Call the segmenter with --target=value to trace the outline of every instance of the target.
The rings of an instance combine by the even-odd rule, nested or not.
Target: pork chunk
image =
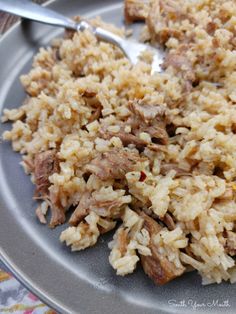
[[[84,192],[77,207],[75,209],[69,221],[70,224],[75,226],[87,216],[89,212],[89,209],[91,201],[91,193],[87,191],[85,192]]]
[[[171,170],[174,170],[176,173],[175,177],[187,176],[191,176],[192,174],[189,172],[177,166],[179,165],[172,163],[169,163],[161,165],[160,173],[163,175],[167,175]]]
[[[126,147],[131,144],[132,144],[139,150],[143,150],[146,146],[147,145],[146,141],[145,141],[141,139],[137,136],[133,134],[129,133],[127,133],[123,130],[121,129],[118,133],[114,133],[109,131],[105,129],[104,129],[100,131],[100,136],[104,139],[109,140],[113,137],[118,137],[121,141],[124,147]]]
[[[50,150],[36,154],[34,161],[34,172],[36,188],[36,193],[43,195],[45,195],[48,193],[48,189],[50,185],[49,178],[53,173],[55,173],[59,172],[59,161],[56,155],[56,150]]]
[[[100,154],[94,159],[86,166],[86,170],[98,176],[101,180],[116,179],[123,179],[126,173],[134,170],[136,163],[144,160],[144,158],[141,158],[138,153],[128,151],[124,150],[117,150],[115,149],[108,152]]]
[[[166,57],[162,66],[164,70],[165,69],[169,68],[167,67],[172,67],[176,72],[179,76],[183,78],[185,82],[185,87],[188,92],[192,87],[192,82],[193,84],[196,80],[196,76],[194,70],[193,64],[190,61],[187,55],[187,51],[190,49],[190,45],[182,44],[175,53],[169,53]]]
[[[141,262],[144,270],[147,275],[157,284],[161,285],[166,283],[183,274],[184,270],[184,267],[178,268],[164,256],[160,252],[159,254],[158,248],[154,241],[155,235],[161,231],[162,227],[153,219],[145,214],[146,213],[141,212],[141,216],[144,220],[144,228],[149,232],[150,238],[150,244],[149,244],[152,254],[151,256],[141,256]]]
[[[152,105],[144,103],[143,103],[140,101],[134,101],[129,103],[129,109],[130,109],[132,113],[136,114],[139,118],[139,119],[143,120],[143,122],[147,124],[151,121],[155,119],[155,118],[164,119],[166,112],[166,110],[164,106],[158,105]]]
[[[153,141],[165,145],[168,143],[168,134],[166,130],[166,111],[164,107],[157,105],[156,106],[143,103],[139,101],[129,102],[129,109],[132,114],[130,121],[132,128],[132,132],[138,137],[140,133],[144,132],[149,134]]]
[[[124,203],[120,199],[101,201],[96,200],[91,193],[92,192],[86,191],[82,196],[80,201],[69,220],[70,225],[76,226],[92,211],[94,211],[99,217],[103,217],[115,219],[120,218],[121,213],[120,210],[121,207]]]

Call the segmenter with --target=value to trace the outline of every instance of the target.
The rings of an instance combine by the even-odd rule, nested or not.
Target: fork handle
[[[28,0],[0,0],[0,10],[19,16],[25,18],[39,22],[52,25],[71,29],[81,31],[85,29],[90,29],[94,34],[98,38],[105,41],[109,42],[118,46],[123,50],[122,45],[122,38],[110,32],[99,27],[94,27],[85,21],[82,21],[79,23],[74,22],[73,20],[62,15],[48,8],[35,4]]]
[[[27,0],[0,0],[0,10],[4,11],[8,13],[39,22],[56,26],[77,30],[77,23],[70,19],[54,11],[31,2]]]
[[[89,29],[99,39],[113,44],[119,47],[123,51],[125,52],[122,45],[123,41],[122,38],[106,30],[99,27],[94,27],[87,22],[83,20],[78,23],[74,22],[73,20],[62,15],[48,8],[35,4],[28,0],[0,0],[0,10],[25,18],[39,22],[56,26],[62,27],[79,31],[84,31],[82,30]]]

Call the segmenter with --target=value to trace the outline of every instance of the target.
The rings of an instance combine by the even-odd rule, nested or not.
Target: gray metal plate
[[[111,234],[101,238],[97,246],[83,252],[71,253],[69,249],[59,243],[58,237],[64,226],[51,230],[37,222],[34,212],[36,204],[32,199],[34,189],[32,184],[19,165],[21,157],[12,151],[9,143],[0,143],[0,234],[1,258],[20,281],[41,298],[45,302],[61,313],[79,313],[83,314],[100,313],[106,314],[183,313],[190,313],[194,311],[208,313],[217,313],[223,310],[227,313],[234,313],[236,304],[236,286],[228,284],[201,286],[200,277],[195,273],[187,274],[163,287],[156,286],[143,273],[141,269],[128,277],[117,277],[108,262],[109,251],[107,247],[107,241],[111,238]],[[39,47],[48,44],[52,38],[58,35],[61,31],[55,28],[35,23],[25,22],[16,26],[0,40],[0,59],[1,63],[0,80],[0,109],[17,107],[21,104],[25,96],[18,78],[20,74],[27,72],[30,68],[33,56]],[[119,25],[123,25],[122,1],[96,0],[59,0],[50,3],[50,7],[69,16],[79,14],[93,16],[100,15],[105,20]],[[0,134],[11,125],[0,125]]]

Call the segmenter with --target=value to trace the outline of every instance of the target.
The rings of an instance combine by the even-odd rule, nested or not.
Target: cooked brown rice
[[[22,166],[36,184],[36,197],[43,200],[36,212],[41,222],[46,223],[45,216],[49,207],[52,212],[50,226],[54,227],[65,221],[65,214],[69,208],[75,208],[68,226],[59,238],[74,251],[84,249],[96,244],[99,235],[114,229],[118,221],[123,221],[115,232],[113,240],[109,245],[111,251],[109,260],[118,275],[125,275],[133,272],[140,259],[146,273],[157,283],[164,283],[180,275],[191,267],[197,270],[202,277],[203,284],[219,283],[223,280],[236,281],[236,270],[234,257],[236,253],[236,94],[236,41],[235,37],[236,15],[236,2],[220,0],[145,0],[145,15],[141,17],[146,23],[141,38],[166,47],[166,58],[163,72],[150,75],[152,55],[146,52],[134,67],[115,46],[97,40],[89,31],[67,34],[64,39],[54,41],[51,47],[41,49],[34,59],[31,71],[20,79],[28,95],[22,106],[12,110],[4,109],[3,122],[13,121],[12,129],[3,134],[4,139],[12,142],[13,149],[23,155]],[[125,32],[96,19],[93,23],[106,27],[122,36]],[[45,171],[37,167],[44,166],[48,161],[49,177],[43,178]],[[135,0],[127,1],[125,5],[134,4]],[[160,271],[164,277],[160,279]]]

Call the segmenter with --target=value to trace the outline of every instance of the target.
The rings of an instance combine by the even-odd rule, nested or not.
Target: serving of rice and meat
[[[11,110],[4,109],[3,121],[13,121],[12,129],[3,134],[4,139],[12,142],[13,150],[23,154],[22,165],[36,186],[34,198],[42,200],[35,213],[43,224],[47,222],[46,212],[51,211],[49,226],[55,227],[68,221],[69,225],[60,235],[60,241],[71,247],[72,251],[82,250],[96,244],[100,235],[113,230],[113,241],[109,244],[110,252],[109,261],[117,274],[123,276],[133,272],[140,260],[145,273],[157,284],[164,284],[190,270],[198,270],[204,284],[236,281],[236,233],[235,229],[236,213],[236,12],[236,2],[220,0],[125,0],[125,18],[128,23],[141,20],[146,21],[140,39],[164,47],[166,55],[162,72],[151,75],[152,54],[147,51],[143,53],[139,63],[133,66],[120,50],[108,43],[100,42],[87,30],[79,33],[67,32],[63,39],[55,40],[50,48],[41,49],[34,59],[31,71],[20,79],[28,96],[21,107]],[[123,37],[125,32],[96,18],[90,22],[106,28]],[[71,216],[67,214],[68,209],[73,209]]]

